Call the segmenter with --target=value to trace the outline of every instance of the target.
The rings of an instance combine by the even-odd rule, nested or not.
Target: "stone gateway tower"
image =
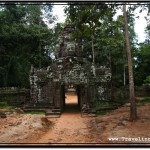
[[[71,35],[74,31],[74,29],[70,24],[64,28],[59,38],[59,44],[56,51],[56,58],[54,62],[49,66],[47,68],[37,69],[31,66],[30,78],[31,94],[31,99],[28,105],[28,109],[30,107],[38,109],[49,109],[54,113],[57,109],[61,114],[64,110],[65,104],[65,87],[72,85],[75,87],[77,94],[78,100],[78,104],[80,109],[86,104],[91,105],[89,104],[94,103],[97,101],[109,101],[111,98],[111,88],[110,84],[111,78],[111,73],[110,69],[105,66],[95,66],[92,62],[88,62],[86,58],[83,57],[82,47],[81,42],[77,42],[72,40]]]

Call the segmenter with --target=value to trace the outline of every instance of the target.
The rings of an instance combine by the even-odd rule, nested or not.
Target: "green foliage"
[[[59,38],[58,38],[60,35],[65,25],[66,24],[61,23],[57,23],[54,27],[53,30],[53,34],[51,42],[50,48],[52,52],[55,52],[58,47],[57,46],[59,43]]]
[[[0,102],[0,108],[4,108],[4,107],[8,106],[7,102]]]
[[[118,103],[123,104],[126,102],[127,102],[127,101],[129,98],[129,91],[128,93],[129,89],[127,87],[123,87],[117,88],[114,87],[112,90],[112,99],[113,101]]]
[[[33,111],[29,112],[26,112],[26,114],[45,114],[45,112],[37,111]]]
[[[96,109],[97,114],[100,115],[105,115],[106,113],[118,108],[119,107],[122,105],[120,103],[112,102],[113,103],[103,101],[99,101],[98,103],[98,101],[92,105],[92,107],[95,111]]]
[[[139,50],[137,54],[136,67],[134,70],[135,70],[135,81],[136,85],[142,85],[145,81],[146,77],[149,76],[150,72],[150,66],[149,68],[150,60],[150,45],[145,43],[144,45],[144,43],[140,45]],[[147,78],[146,82],[148,80]]]
[[[0,101],[0,108],[2,109],[6,108],[4,109],[14,109],[15,107],[10,105],[5,101]]]
[[[150,103],[150,97],[141,97],[143,98],[139,100],[138,103],[143,106],[144,105],[148,103]]]
[[[149,77],[148,75],[144,81],[144,83],[150,83],[150,74]]]
[[[148,102],[149,104],[150,100],[150,97],[144,97],[142,100],[142,102]]]
[[[74,25],[76,30],[74,36],[74,38],[78,38],[82,39],[84,57],[88,58],[89,61],[93,61],[92,60],[94,54],[95,55],[95,63],[99,65],[106,65],[107,67],[111,67],[112,73],[112,84],[114,87],[118,87],[123,86],[123,79],[124,66],[127,66],[127,61],[126,55],[124,35],[124,23],[123,16],[119,15],[115,21],[114,16],[116,14],[117,10],[120,6],[118,5],[106,3],[105,2],[101,4],[101,5],[95,2],[91,4],[87,5],[83,2],[79,3],[74,3],[72,2],[66,9],[65,11],[67,15],[67,22],[72,24]],[[131,47],[133,52],[136,52],[137,49],[135,48],[136,40],[136,35],[134,31],[134,25],[133,10],[136,8],[133,5],[128,8],[130,8],[128,12],[129,18],[129,30],[131,42]],[[127,67],[126,68],[126,79],[128,82],[128,76]],[[131,13],[132,11],[132,15],[130,15]]]
[[[114,3],[110,4],[104,2],[100,4],[95,2],[90,3],[82,2],[70,2],[65,11],[67,19],[65,24],[58,23],[53,29],[49,29],[47,25],[48,23],[52,23],[57,19],[51,14],[53,6],[50,2],[30,2],[31,6],[26,2],[22,3],[10,2],[9,3],[5,2],[6,5],[0,5],[0,79],[0,87],[7,86],[29,87],[29,70],[32,63],[35,67],[47,67],[52,61],[49,55],[56,50],[56,44],[58,44],[58,36],[64,25],[70,23],[74,25],[75,29],[74,39],[79,38],[83,45],[84,57],[87,57],[89,61],[92,61],[93,51],[95,52],[95,63],[99,65],[108,65],[112,71],[112,83],[113,87],[119,87],[123,85],[123,76],[124,66],[127,66],[124,36],[124,22],[122,14],[115,21],[113,17],[116,13],[118,8],[123,6]],[[135,48],[136,42],[136,36],[134,30],[134,11],[137,7],[137,5],[129,5],[128,16],[130,38],[133,57],[138,58],[133,62],[136,67],[134,68],[135,82],[136,85],[141,85],[146,78],[150,73],[148,64],[150,63],[150,49],[149,44],[145,43],[140,45],[139,49]],[[149,40],[149,25],[148,23],[146,30],[147,35]],[[149,8],[149,5],[143,5],[142,9]],[[126,68],[126,79],[128,82],[128,76],[127,67]]]
[[[25,2],[23,5],[13,2],[8,4],[6,1],[6,5],[2,5],[2,9],[0,9],[0,52],[0,87],[6,86],[10,86],[29,87],[29,73],[31,64],[39,68],[39,62],[42,67],[48,66],[51,61],[49,54],[51,50],[50,47],[53,39],[51,38],[53,34],[52,28],[50,30],[43,20],[48,21],[52,23],[55,18],[51,14],[52,9],[52,5],[48,2],[46,6],[40,3],[29,5]]]
[[[145,17],[147,21],[147,25],[145,29],[146,37],[145,41],[144,42],[139,44],[139,48],[137,52],[136,53],[136,58],[137,58],[135,62],[135,66],[136,66],[134,70],[135,71],[134,75],[135,73],[135,84],[138,85],[142,85],[144,83],[150,83],[150,77],[149,79],[150,71],[150,66],[149,68],[150,60],[150,22],[149,17],[150,7],[149,3],[146,3],[140,6],[141,10],[142,11],[147,9],[148,11],[147,16],[145,16]]]

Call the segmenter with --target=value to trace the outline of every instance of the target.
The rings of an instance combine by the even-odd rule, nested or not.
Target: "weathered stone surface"
[[[19,113],[23,114],[25,112],[20,108],[15,108],[15,110],[18,114]]]
[[[110,89],[111,89],[110,83],[111,79],[111,71],[109,67],[103,66],[98,66],[90,62],[88,62],[86,58],[82,57],[82,39],[73,41],[71,37],[71,33],[75,30],[72,26],[68,25],[64,29],[59,39],[59,44],[57,48],[55,60],[51,65],[46,68],[38,69],[31,66],[30,78],[31,94],[31,101],[36,107],[38,103],[43,104],[48,104],[55,108],[59,108],[62,112],[63,108],[63,102],[65,98],[65,86],[72,85],[76,88],[78,95],[79,101],[81,108],[85,105],[87,105],[91,102],[100,101],[109,101],[111,97],[111,93]]]

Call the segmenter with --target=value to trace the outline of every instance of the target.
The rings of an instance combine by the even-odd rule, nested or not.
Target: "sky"
[[[135,12],[135,15],[140,17],[138,18],[140,19],[135,19],[135,31],[137,35],[137,38],[139,43],[144,42],[145,38],[145,36],[146,36],[144,32],[146,25],[146,21],[144,17],[145,16],[146,16],[147,11],[143,11],[142,13],[139,13],[139,9],[138,8]],[[58,18],[57,22],[54,23],[60,22],[64,22],[65,18],[66,18],[64,13],[63,10],[65,5],[54,5],[53,12],[53,14],[58,16]],[[121,10],[119,13],[118,11],[118,14],[122,14]]]
[[[136,12],[139,14],[139,19],[136,19],[135,22],[135,32],[137,33],[138,37],[138,41],[140,42],[144,42],[145,38],[146,38],[146,34],[144,33],[146,26],[147,23],[145,18],[143,18],[147,15],[147,11],[145,11],[140,14],[137,12],[139,11],[138,8]]]
[[[58,17],[58,22],[64,22],[65,18],[66,18],[65,15],[64,11],[63,10],[66,5],[54,5],[53,11],[53,15],[57,15]]]

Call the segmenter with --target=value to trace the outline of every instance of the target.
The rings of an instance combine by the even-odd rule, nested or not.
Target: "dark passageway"
[[[73,112],[80,112],[79,101],[78,102],[78,97],[77,93],[75,89],[68,89],[66,93],[65,94],[65,107],[64,112],[70,112],[68,113]]]

